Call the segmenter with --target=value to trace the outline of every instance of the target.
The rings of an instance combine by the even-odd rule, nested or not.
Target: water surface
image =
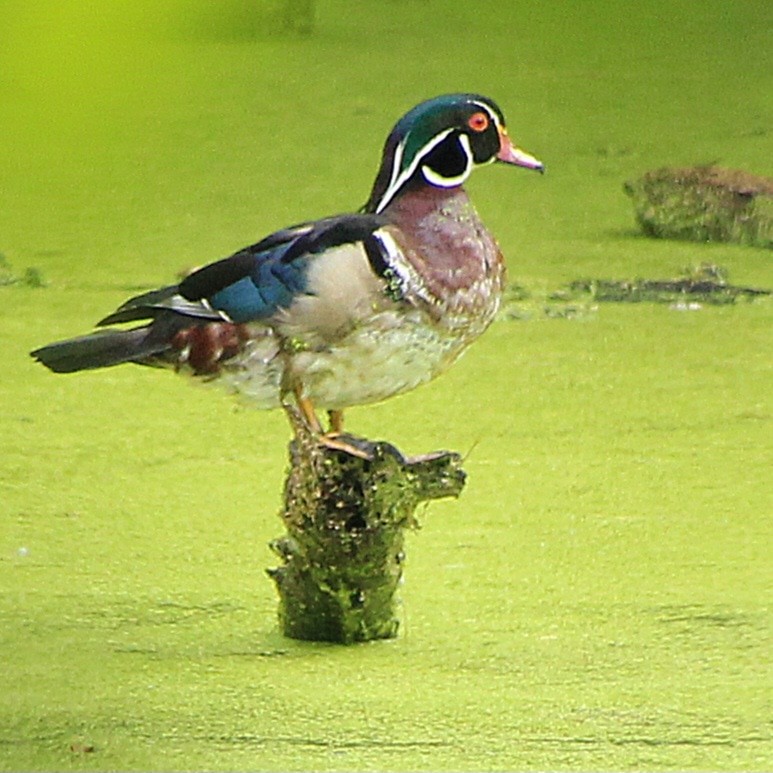
[[[649,304],[585,307],[574,318],[548,318],[534,300],[520,319],[503,319],[442,379],[407,396],[349,413],[349,427],[416,453],[447,446],[468,453],[469,484],[460,501],[435,503],[420,515],[424,527],[409,538],[400,639],[350,648],[292,642],[277,633],[268,541],[282,532],[278,512],[288,430],[281,414],[244,411],[216,392],[136,367],[58,378],[31,363],[26,351],[54,338],[81,333],[136,289],[171,281],[179,270],[218,258],[284,224],[358,207],[367,195],[385,133],[405,108],[435,93],[470,89],[490,94],[503,106],[515,139],[548,164],[545,178],[497,167],[478,172],[469,188],[508,257],[511,277],[539,298],[577,277],[666,277],[701,261],[719,263],[740,283],[773,287],[771,253],[750,248],[650,241],[636,234],[622,181],[656,166],[713,162],[771,175],[770,9],[763,2],[519,3],[508,11],[499,3],[319,3],[314,35],[295,38],[241,32],[227,21],[244,13],[236,1],[217,23],[199,22],[204,6],[172,0],[151,10],[119,5],[99,20],[74,0],[68,3],[4,4],[0,136],[0,248],[16,275],[34,266],[48,285],[0,287],[4,374],[0,383],[0,769],[498,770],[503,769],[769,769],[773,763],[770,735],[771,304],[765,301],[687,311]]]

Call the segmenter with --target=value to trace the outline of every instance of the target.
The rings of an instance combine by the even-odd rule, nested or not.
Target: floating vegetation
[[[41,271],[35,267],[27,267],[21,275],[15,274],[5,256],[0,253],[0,287],[13,286],[19,286],[35,288],[45,287],[48,283],[44,278]]]
[[[718,305],[735,303],[737,299],[751,300],[758,297],[771,295],[771,290],[729,284],[726,270],[714,264],[702,263],[697,266],[686,268],[681,276],[670,279],[646,279],[640,278],[623,280],[601,279],[583,279],[574,281],[569,286],[568,291],[569,297],[588,296],[595,302],[649,302],[675,304],[682,303],[694,304],[701,303]]]
[[[653,237],[702,241],[731,242],[773,249],[773,180],[742,171],[711,166],[683,168],[664,168],[648,172],[639,179],[626,182],[623,189],[632,198],[637,221],[645,234]]]
[[[581,319],[589,317],[597,310],[597,305],[567,291],[557,291],[547,294],[540,294],[534,293],[522,285],[512,284],[506,288],[503,299],[499,318],[507,320],[562,319]]]
[[[506,289],[499,317],[506,320],[564,319],[585,319],[596,313],[600,302],[647,302],[668,304],[676,310],[696,311],[704,305],[722,305],[733,304],[739,299],[750,301],[773,294],[773,290],[730,284],[726,269],[711,262],[686,267],[677,277],[666,279],[613,279],[591,278],[575,280],[565,287],[551,292],[534,293],[523,286],[514,284]]]

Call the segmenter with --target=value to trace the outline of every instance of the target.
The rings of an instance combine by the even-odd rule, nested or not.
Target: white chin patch
[[[427,166],[422,166],[421,170],[423,175],[427,182],[434,186],[450,188],[460,185],[466,180],[469,175],[469,169],[460,175],[455,177],[445,177],[439,174]]]

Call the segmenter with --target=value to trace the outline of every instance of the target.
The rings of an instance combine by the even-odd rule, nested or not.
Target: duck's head
[[[475,167],[497,161],[543,172],[543,164],[532,156],[517,148],[508,136],[502,111],[490,98],[475,94],[451,94],[437,97],[421,103],[403,116],[397,123],[388,137],[384,148],[381,165],[369,199],[364,208],[366,212],[380,213],[403,191],[416,185],[426,185],[444,188],[450,188],[462,185]]]

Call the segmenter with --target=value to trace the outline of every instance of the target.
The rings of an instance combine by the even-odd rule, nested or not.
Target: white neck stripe
[[[390,202],[399,188],[412,176],[425,156],[455,130],[450,128],[436,135],[418,151],[409,167],[401,173],[398,172],[404,151],[404,147],[409,135],[402,141],[396,150],[393,163],[392,177],[386,192],[382,197],[376,210],[376,214],[380,213]]]

